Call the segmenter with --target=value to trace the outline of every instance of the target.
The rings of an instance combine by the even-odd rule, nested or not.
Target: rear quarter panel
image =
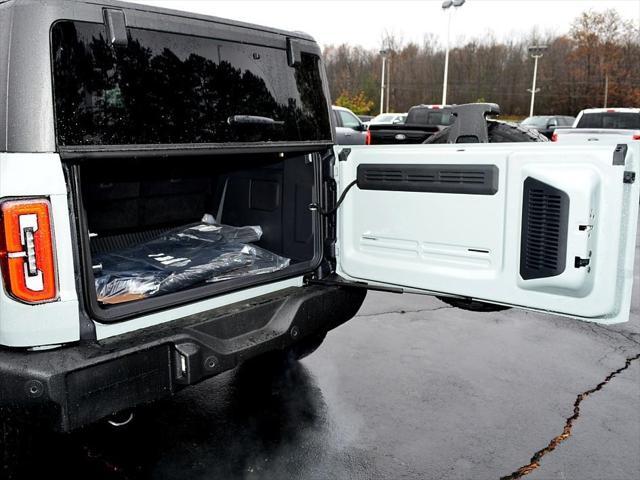
[[[48,197],[51,203],[51,212],[54,236],[54,245],[57,264],[57,276],[59,297],[57,301],[35,305],[26,304],[15,300],[8,295],[5,288],[0,289],[0,345],[16,347],[25,347],[66,343],[79,340],[79,313],[74,271],[73,248],[66,186],[60,158],[57,154],[0,153],[0,198],[4,200],[14,197]]]

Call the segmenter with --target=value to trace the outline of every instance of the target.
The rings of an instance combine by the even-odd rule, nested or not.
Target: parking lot
[[[511,474],[563,432],[567,418],[573,415],[577,394],[590,390],[640,352],[640,280],[637,260],[631,322],[609,328],[558,317],[510,310],[496,313],[474,313],[453,309],[433,297],[371,293],[357,317],[329,335],[321,349],[283,375],[272,375],[254,366],[217,377],[164,402],[140,410],[132,424],[118,431],[103,425],[73,435],[39,437],[26,455],[41,460],[28,463],[27,474],[57,474],[72,478],[239,478],[370,478],[497,479]],[[532,479],[633,479],[640,470],[640,361],[635,361],[582,402],[575,422],[556,449],[543,456],[539,467],[526,476]]]

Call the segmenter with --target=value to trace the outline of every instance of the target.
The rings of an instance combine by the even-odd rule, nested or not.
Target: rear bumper
[[[26,418],[57,431],[69,431],[94,422],[111,414],[168,396],[187,386],[232,369],[245,360],[267,352],[281,350],[306,337],[333,329],[353,317],[364,300],[366,290],[338,287],[309,286],[288,289],[269,295],[173,321],[169,325],[141,330],[96,344],[84,344],[41,352],[0,350],[0,406],[26,414]]]

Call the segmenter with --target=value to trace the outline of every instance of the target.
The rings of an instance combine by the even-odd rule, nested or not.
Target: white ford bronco
[[[550,143],[475,144],[468,134],[458,144],[335,147],[328,89],[319,47],[309,36],[215,18],[111,1],[10,0],[0,2],[0,376],[0,405],[4,421],[22,416],[42,427],[66,432],[173,393],[261,355],[280,351],[298,359],[316,349],[328,332],[356,315],[368,288],[446,296],[460,301],[523,308],[603,323],[625,322],[629,315],[639,190],[640,144],[562,146]],[[227,232],[250,232],[241,241]]]

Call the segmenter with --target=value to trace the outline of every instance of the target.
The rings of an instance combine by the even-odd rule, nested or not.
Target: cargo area
[[[86,295],[95,316],[107,320],[207,297],[215,294],[304,273],[314,268],[319,254],[319,241],[314,234],[317,229],[309,206],[314,200],[318,174],[309,154],[243,154],[158,158],[92,158],[78,163],[73,169],[78,200],[83,207],[79,224],[84,263]],[[189,269],[198,268],[204,254],[209,264],[223,260],[225,267],[217,276],[206,270],[205,275],[153,293],[118,296],[105,300],[96,289],[105,276],[105,269],[122,267],[129,279],[139,282],[148,275],[148,256],[170,265],[181,260]],[[163,248],[183,248],[183,242],[196,242],[198,256],[165,254]],[[224,234],[209,243],[211,232]],[[204,234],[205,243],[197,243]]]

